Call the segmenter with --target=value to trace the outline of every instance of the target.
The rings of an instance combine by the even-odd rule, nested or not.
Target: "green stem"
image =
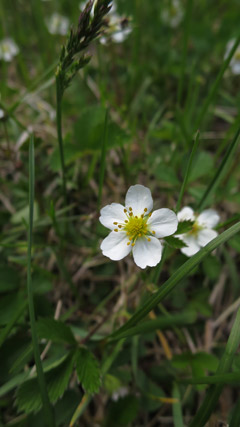
[[[61,82],[59,74],[56,74],[56,94],[57,110],[57,114],[56,118],[57,122],[57,130],[59,147],[61,166],[62,172],[63,188],[63,192],[65,201],[65,205],[67,200],[66,185],[65,168],[64,151],[63,145],[62,130],[62,95],[63,95],[61,86]]]
[[[33,136],[31,136],[29,148],[29,215],[28,238],[28,246],[27,269],[27,279],[28,297],[29,313],[31,330],[33,347],[34,356],[39,385],[43,407],[46,421],[46,425],[50,427],[54,427],[55,425],[53,413],[50,403],[47,391],[43,370],[41,361],[36,328],[35,311],[34,307],[31,268],[32,244],[33,223],[34,205],[34,184],[35,176],[34,153],[34,141]]]
[[[103,136],[102,142],[101,159],[100,166],[99,181],[99,185],[98,204],[98,210],[100,209],[102,197],[102,191],[104,179],[105,170],[106,162],[106,155],[108,139],[108,115],[109,117],[108,108],[106,111]]]

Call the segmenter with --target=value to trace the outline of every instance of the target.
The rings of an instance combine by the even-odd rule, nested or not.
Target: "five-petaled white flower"
[[[55,34],[66,35],[68,31],[69,27],[69,20],[68,18],[57,13],[54,13],[51,17],[46,19],[46,23],[48,30],[51,34]]]
[[[177,215],[179,222],[183,221],[188,220],[194,221],[193,225],[192,230],[186,233],[180,235],[176,235],[176,237],[180,238],[188,247],[181,248],[181,252],[190,257],[198,252],[200,248],[206,245],[218,235],[217,231],[212,229],[218,224],[220,218],[218,214],[215,210],[211,209],[204,210],[201,214],[195,214],[191,207],[184,207]]]
[[[172,28],[176,28],[178,25],[182,20],[184,13],[183,7],[180,1],[178,0],[171,0],[169,4],[164,7],[162,11],[162,21],[166,24]]]
[[[240,46],[238,46],[231,60],[229,65],[233,74],[238,75],[236,74],[240,74]],[[226,59],[230,52],[236,40],[230,40],[227,45],[226,50],[224,57],[224,59]]]
[[[156,265],[160,262],[162,251],[162,245],[158,239],[163,238],[172,234],[176,231],[178,223],[177,217],[175,213],[169,209],[165,208],[152,212],[153,204],[153,200],[149,189],[141,185],[135,185],[130,187],[126,195],[125,203],[125,207],[117,203],[113,203],[102,208],[100,212],[101,215],[99,219],[101,223],[112,231],[102,242],[101,247],[103,254],[113,260],[120,260],[129,254],[132,250],[135,263],[141,268],[148,266],[152,267]]]
[[[15,56],[19,53],[19,49],[13,39],[9,38],[6,38],[0,41],[0,61],[1,59],[7,62],[10,62],[13,58]]]

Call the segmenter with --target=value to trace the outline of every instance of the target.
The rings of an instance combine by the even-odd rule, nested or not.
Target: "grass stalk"
[[[223,158],[221,163],[216,172],[213,178],[210,182],[201,199],[198,205],[198,209],[201,210],[204,208],[207,203],[209,198],[217,188],[229,169],[236,149],[239,141],[240,132],[240,128],[239,128],[236,133]]]
[[[102,141],[101,154],[100,168],[99,179],[99,185],[98,204],[98,210],[100,209],[102,197],[102,191],[104,179],[106,163],[106,156],[108,140],[108,121],[109,113],[107,108],[105,116],[104,129]]]
[[[61,82],[61,78],[59,74],[56,74],[56,95],[57,109],[56,113],[57,129],[58,140],[60,157],[62,174],[62,178],[63,192],[65,203],[65,205],[67,200],[66,185],[65,167],[64,150],[63,146],[62,129],[62,93]]]
[[[217,384],[211,386],[207,392],[202,404],[200,408],[190,424],[190,427],[201,427],[205,425],[215,408],[223,388],[225,384]],[[235,353],[236,352],[240,342],[240,309],[239,309],[236,316],[224,353],[220,361],[216,374],[224,374],[230,370]]]
[[[191,19],[193,3],[193,0],[187,0],[186,10],[184,24],[184,29],[183,44],[182,55],[181,68],[177,97],[178,105],[182,104],[181,103],[183,90],[183,85],[185,74],[186,64],[187,52],[188,42],[190,30]]]
[[[177,202],[176,209],[177,213],[179,211],[184,193],[186,188],[191,170],[192,164],[196,151],[198,147],[199,141],[199,135],[200,135],[199,131],[198,131],[195,137],[194,143],[193,146],[188,162],[186,171],[183,182],[181,188],[179,197]]]
[[[239,35],[236,40],[226,59],[225,59],[215,80],[203,105],[202,109],[201,109],[196,122],[196,129],[199,129],[202,122],[205,117],[205,116],[212,101],[216,94],[221,81],[226,70],[240,42],[240,35]]]
[[[54,427],[55,425],[52,407],[51,407],[47,391],[43,370],[40,355],[36,326],[35,313],[33,295],[33,291],[31,270],[31,266],[33,231],[34,200],[35,165],[34,158],[34,139],[32,134],[30,139],[29,152],[29,214],[28,237],[27,269],[27,279],[28,299],[29,313],[30,323],[32,338],[34,357],[37,372],[38,380],[40,391],[43,407],[46,423],[50,427]]]

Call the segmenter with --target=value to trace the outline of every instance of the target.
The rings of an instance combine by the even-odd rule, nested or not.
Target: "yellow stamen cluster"
[[[197,236],[197,234],[200,233],[198,232],[204,228],[201,225],[200,226],[196,220],[193,225],[191,232],[190,230],[188,234],[190,235]]]
[[[123,231],[125,231],[129,239],[128,245],[134,246],[137,239],[143,237],[144,237],[150,242],[151,240],[149,236],[154,235],[156,231],[151,231],[147,223],[152,213],[147,214],[148,209],[146,208],[144,209],[144,213],[139,216],[133,216],[133,211],[132,207],[128,207],[128,211],[125,207],[124,212],[127,218],[121,225],[116,222],[112,223],[118,227],[113,230],[116,232],[118,232],[120,228]]]

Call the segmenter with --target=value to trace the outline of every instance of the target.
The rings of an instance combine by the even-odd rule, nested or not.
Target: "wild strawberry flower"
[[[9,38],[5,38],[0,41],[0,61],[1,59],[7,62],[10,62],[13,58],[15,56],[19,53],[19,49],[13,39]]]
[[[212,209],[208,209],[199,214],[194,213],[193,209],[189,207],[185,207],[177,214],[178,222],[189,220],[194,221],[193,225],[192,230],[186,233],[180,235],[176,235],[176,237],[180,238],[188,247],[181,248],[181,252],[190,257],[198,252],[200,248],[206,245],[218,235],[217,231],[213,229],[218,223],[220,219],[219,215],[216,211]]]
[[[66,35],[68,31],[69,27],[69,20],[68,18],[57,13],[54,13],[51,17],[46,19],[46,25],[50,34],[55,34]]]
[[[240,74],[240,46],[238,46],[230,62],[229,66],[233,74],[238,75],[236,74]],[[230,40],[227,45],[226,50],[224,57],[224,59],[226,59],[230,52],[235,42],[235,39],[231,40]]]
[[[103,254],[113,260],[120,260],[127,256],[132,250],[134,261],[142,270],[148,266],[152,267],[158,264],[161,260],[162,248],[159,238],[163,238],[172,234],[176,231],[178,223],[177,217],[175,213],[169,209],[165,208],[159,209],[152,212],[153,205],[153,201],[150,190],[144,186],[138,185],[131,186],[127,192],[125,200],[125,207],[117,203],[113,203],[102,208],[100,212],[101,215],[99,219],[101,223],[112,231],[102,242],[101,247]]]
[[[163,22],[172,28],[176,28],[182,20],[184,14],[183,7],[180,1],[178,0],[171,0],[168,5],[166,5],[162,11],[161,17]]]

